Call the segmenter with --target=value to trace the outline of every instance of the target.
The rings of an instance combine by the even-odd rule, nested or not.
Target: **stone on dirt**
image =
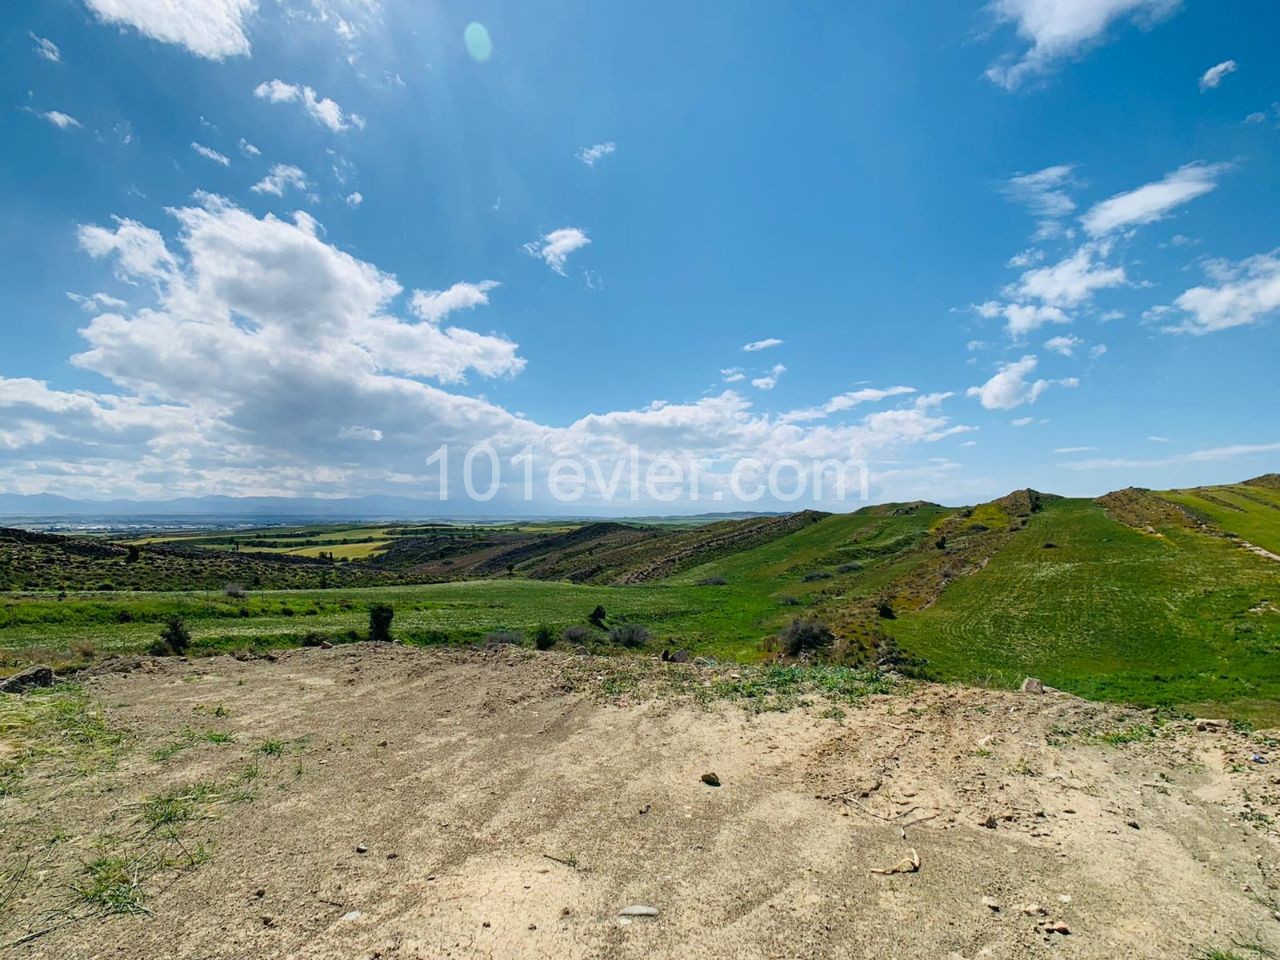
[[[715,772],[706,772],[701,777],[701,781],[708,786],[717,787],[721,786],[721,781]]]
[[[30,668],[0,682],[0,692],[7,693],[23,693],[31,689],[53,686],[54,680],[54,674],[50,667],[41,665]]]
[[[1041,680],[1033,677],[1026,677],[1022,683],[1020,688],[1023,693],[1041,694],[1045,693],[1045,686]]]
[[[619,916],[628,918],[645,917],[653,918],[659,916],[659,911],[656,907],[645,905],[630,905],[623,908],[619,911]]]

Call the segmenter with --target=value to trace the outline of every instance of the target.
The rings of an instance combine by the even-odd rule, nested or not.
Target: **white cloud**
[[[863,403],[877,402],[890,397],[917,393],[915,388],[904,386],[896,386],[888,388],[865,388],[836,395],[820,406],[791,411],[782,415],[780,419],[788,423],[805,422],[824,418],[833,414],[843,412]]]
[[[1240,444],[1199,450],[1158,459],[1143,460],[1122,458],[1085,460],[1065,464],[1069,469],[1080,470],[1132,469],[1141,468],[1161,468],[1189,463],[1222,461],[1260,454],[1268,454],[1280,451],[1280,443],[1265,443],[1263,444]]]
[[[62,130],[82,128],[82,124],[74,117],[60,111],[55,110],[51,110],[37,114],[47,121]]]
[[[122,309],[128,306],[127,302],[102,292],[98,292],[87,296],[68,291],[66,295],[71,301],[76,303],[87,312],[99,312],[105,309]]]
[[[449,314],[458,310],[468,309],[489,304],[488,292],[501,285],[496,281],[485,280],[478,283],[459,282],[442,291],[415,291],[411,299],[410,307],[417,316],[430,323],[437,323]]]
[[[1064,217],[1075,210],[1076,205],[1064,189],[1071,185],[1074,166],[1069,164],[1061,164],[1048,167],[1036,172],[1014,176],[1003,184],[1002,191],[1008,199],[1026,206],[1034,216],[1053,219]]]
[[[1035,417],[1020,417],[1022,418],[1017,418],[1011,421],[1011,425],[1017,428],[1025,427],[1035,422]]]
[[[1174,307],[1184,313],[1184,319],[1179,323],[1164,328],[1170,332],[1201,335],[1260,322],[1280,309],[1280,249],[1249,258],[1237,264],[1214,262],[1210,264],[1211,275],[1217,282],[1215,286],[1201,285],[1187,290],[1174,301]]]
[[[1123,267],[1112,267],[1094,260],[1103,250],[1096,244],[1084,244],[1070,256],[1055,264],[1024,272],[1016,283],[1006,290],[1006,295],[1018,300],[1035,299],[1054,307],[1074,307],[1090,299],[1097,290],[1123,285],[1127,281]]]
[[[784,365],[779,363],[772,368],[769,374],[755,378],[751,380],[751,385],[759,390],[766,391],[772,390],[776,385],[780,377],[787,370]]]
[[[1089,234],[1096,237],[1124,228],[1143,225],[1163,219],[1176,208],[1215,189],[1218,177],[1229,168],[1229,164],[1220,163],[1216,164],[1190,163],[1168,174],[1163,179],[1114,196],[1095,205],[1080,220]]]
[[[1070,322],[1066,314],[1056,306],[1017,304],[1012,303],[1002,306],[1002,312],[1007,321],[1006,328],[1011,337],[1018,338],[1047,324],[1053,323],[1057,324]]]
[[[1031,78],[1047,72],[1059,61],[1077,56],[1104,38],[1109,27],[1118,20],[1128,18],[1146,27],[1178,10],[1181,0],[994,0],[988,7],[999,22],[1015,24],[1019,36],[1031,44],[1019,59],[1008,58],[990,67],[985,74],[995,83],[1009,90],[1015,89]]]
[[[35,43],[35,50],[38,55],[51,62],[56,63],[61,63],[61,55],[58,46],[51,40],[39,36],[29,30],[28,35]]]
[[[727,383],[740,382],[746,379],[746,375],[742,368],[734,367],[721,369],[720,373],[723,381]]]
[[[1097,344],[1090,348],[1089,355],[1091,359],[1096,359],[1106,354],[1108,350],[1107,346],[1104,344]]]
[[[384,438],[381,430],[357,425],[349,425],[340,428],[337,434],[338,439],[349,440],[358,440],[378,442]]]
[[[266,193],[281,197],[290,186],[300,190],[306,190],[308,183],[304,172],[296,166],[284,164],[274,164],[267,175],[262,180],[250,187],[251,191],[258,193]]]
[[[1171,442],[1171,439],[1163,436],[1151,435],[1146,438],[1149,442],[1162,443],[1167,443]]]
[[[246,21],[257,9],[257,0],[84,0],[103,23],[132,26],[145,36],[164,42],[181,45],[197,56],[219,61],[229,56],[246,55],[250,52],[250,44],[245,31]]]
[[[1053,450],[1054,454],[1072,454],[1092,451],[1097,448],[1092,446],[1072,446],[1068,447],[1060,447]]]
[[[966,392],[968,396],[977,397],[984,408],[992,410],[1008,410],[1034,402],[1051,386],[1055,384],[1066,387],[1075,387],[1079,382],[1073,378],[1054,381],[1042,379],[1029,382],[1027,378],[1036,368],[1039,360],[1033,355],[1026,355],[1019,360],[1002,364],[997,373],[982,385],[969,388]]]
[[[552,269],[563,276],[565,272],[564,268],[568,255],[586,246],[592,242],[583,230],[573,227],[555,229],[538,240],[524,244],[523,249],[530,255],[543,260]]]
[[[103,258],[109,255],[115,255],[119,277],[133,283],[136,277],[160,282],[171,277],[177,269],[177,264],[159,232],[131,219],[115,217],[116,229],[110,230],[94,225],[84,225],[77,230],[79,245],[94,258]]]
[[[358,191],[354,191],[345,198],[347,205],[353,208],[359,207],[363,202],[363,195]]]
[[[1055,352],[1067,357],[1073,356],[1076,349],[1083,344],[1084,340],[1072,335],[1063,335],[1053,337],[1044,343],[1045,349]]]
[[[761,340],[751,342],[743,345],[742,350],[746,352],[756,352],[781,345],[785,341],[775,338],[766,338]]]
[[[255,158],[261,155],[261,151],[258,147],[241,137],[238,144],[240,150],[243,155],[250,158]]]
[[[611,141],[596,144],[590,147],[580,149],[574,156],[586,165],[592,168],[602,158],[615,152],[617,146]]]
[[[224,166],[230,166],[230,159],[224,155],[209,147],[193,141],[190,146],[196,153],[205,158]]]
[[[1202,93],[1208,90],[1217,88],[1225,77],[1237,70],[1237,62],[1233,59],[1229,59],[1209,68],[1202,76],[1199,83],[1199,88]]]
[[[308,86],[287,83],[278,79],[274,79],[259,84],[254,90],[254,96],[272,103],[301,102],[307,112],[317,122],[335,132],[342,132],[353,126],[361,129],[365,128],[365,119],[359,115],[345,112],[337,102],[331,99],[319,97],[314,89]]]

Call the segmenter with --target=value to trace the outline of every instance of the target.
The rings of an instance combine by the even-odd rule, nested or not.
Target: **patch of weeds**
[[[1122,746],[1132,743],[1141,742],[1156,738],[1157,732],[1155,728],[1146,724],[1138,724],[1118,730],[1102,734],[1099,739],[1104,743],[1113,746]]]
[[[1025,758],[1020,758],[1008,767],[1008,773],[1015,775],[1032,777],[1040,775],[1040,771],[1035,767]]]
[[[708,691],[711,698],[741,702],[747,709],[756,712],[783,712],[807,704],[805,696],[815,694],[837,702],[854,703],[872,694],[887,693],[894,689],[894,681],[875,671],[861,668],[823,665],[773,665],[767,667],[745,670],[736,678],[722,678],[714,682]]]
[[[985,748],[977,748],[969,751],[969,756],[975,758],[984,759],[992,757],[994,755],[992,750]]]
[[[275,738],[264,740],[257,748],[257,752],[267,756],[281,756],[285,751],[285,745],[284,741]]]
[[[79,684],[66,684],[42,690],[34,690],[20,696],[0,696],[0,738],[12,748],[0,761],[0,800],[20,791],[23,780],[35,765],[45,760],[58,759],[66,761],[78,772],[84,773],[96,767],[111,764],[116,760],[125,739],[121,733],[110,728],[104,715]]]
[[[183,730],[175,740],[163,745],[152,752],[151,758],[156,762],[163,762],[183,751],[203,742],[221,745],[230,743],[235,740],[231,734],[219,731],[198,731],[188,728]]]
[[[819,713],[819,717],[825,719],[829,719],[841,722],[845,720],[847,716],[846,710],[836,705],[831,705]]]
[[[74,893],[81,901],[109,914],[135,914],[147,912],[144,905],[145,895],[141,882],[141,866],[140,861],[117,855],[106,855],[86,863],[81,880],[72,887]]]

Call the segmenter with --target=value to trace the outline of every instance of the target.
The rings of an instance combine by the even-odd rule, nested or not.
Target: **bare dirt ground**
[[[1228,729],[1199,731],[1186,720],[1154,726],[1152,714],[1092,704],[1058,693],[1022,694],[916,684],[840,706],[823,700],[763,714],[699,693],[730,669],[648,665],[516,650],[454,651],[359,645],[281,654],[277,660],[144,661],[138,670],[94,676],[79,714],[65,707],[59,743],[34,751],[17,722],[2,731],[8,753],[30,752],[21,781],[0,804],[0,954],[26,958],[599,958],[663,957],[1092,958],[1269,957],[1280,951],[1280,776],[1253,755],[1280,760],[1280,740]],[[657,917],[620,917],[623,907],[656,907]]]

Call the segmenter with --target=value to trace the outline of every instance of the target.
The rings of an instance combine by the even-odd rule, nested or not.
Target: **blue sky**
[[[1227,481],[1280,468],[1275,382],[1280,304],[1280,61],[1274,54],[1280,7],[1167,0],[998,0],[994,3],[755,4],[437,3],[360,0],[22,0],[6,5],[0,72],[10,108],[0,112],[0,289],[5,305],[0,363],[0,492],[155,498],[198,493],[434,496],[439,476],[423,459],[440,445],[491,444],[502,462],[528,447],[540,473],[556,458],[674,457],[721,477],[730,461],[859,457],[871,466],[873,498],[974,501],[1026,485],[1066,494]]]

